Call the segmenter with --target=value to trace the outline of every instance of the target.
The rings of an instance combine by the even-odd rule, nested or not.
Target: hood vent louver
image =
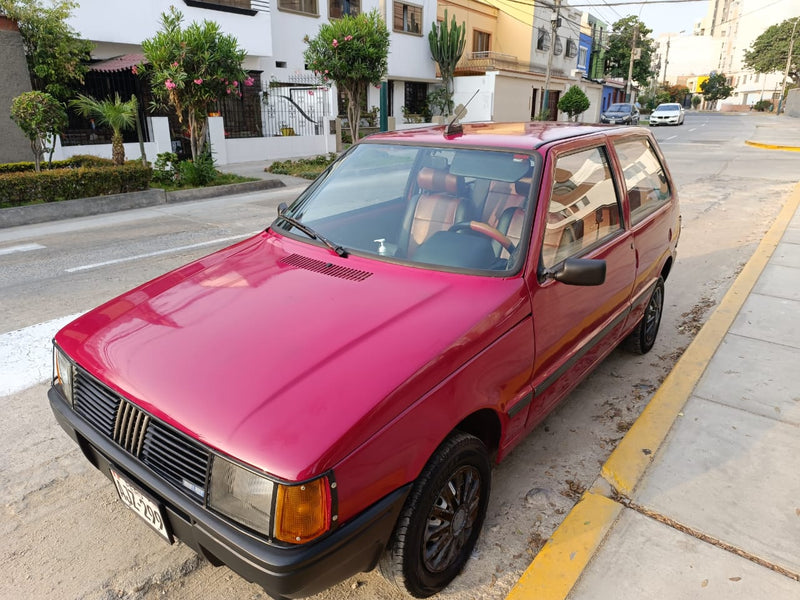
[[[292,254],[283,258],[278,261],[282,264],[315,272],[330,276],[352,281],[363,281],[371,276],[371,272],[359,270],[348,267],[336,265],[332,263],[306,257],[296,254]]]

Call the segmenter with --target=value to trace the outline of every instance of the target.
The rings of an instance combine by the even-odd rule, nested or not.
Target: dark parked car
[[[670,174],[650,130],[536,122],[469,125],[377,134],[353,146],[258,235],[166,274],[96,308],[63,328],[54,339],[54,381],[48,397],[57,420],[92,463],[113,481],[123,502],[169,543],[178,538],[215,564],[224,564],[278,596],[298,597],[315,593],[351,575],[380,566],[385,575],[416,598],[442,590],[464,567],[480,533],[490,496],[491,460],[502,460],[618,343],[645,354],[655,343],[680,230],[678,202]]]
[[[635,125],[639,123],[639,111],[635,104],[629,103],[614,103],[606,111],[602,112],[600,117],[601,123]]]

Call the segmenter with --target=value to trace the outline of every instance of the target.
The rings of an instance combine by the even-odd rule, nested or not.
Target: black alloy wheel
[[[488,506],[491,473],[488,453],[483,443],[472,435],[457,432],[442,443],[421,473],[407,499],[388,549],[381,560],[380,567],[384,576],[411,595],[418,598],[426,598],[442,590],[460,573],[470,556],[480,533]]]
[[[642,318],[636,327],[626,339],[625,344],[629,351],[639,354],[645,354],[651,350],[654,345],[659,329],[661,317],[663,312],[664,296],[664,279],[660,276],[651,295]]]

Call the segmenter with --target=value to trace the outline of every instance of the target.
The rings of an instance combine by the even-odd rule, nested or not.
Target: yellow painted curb
[[[800,203],[800,183],[798,183],[773,224],[721,302],[650,401],[648,405],[603,466],[600,475],[622,495],[630,495],[695,387],[773,253]],[[564,600],[569,593],[622,510],[623,505],[597,493],[603,486],[596,486],[583,495],[513,587],[505,600]]]
[[[537,555],[505,600],[545,600],[565,598],[624,506],[603,496],[586,492]]]
[[[796,146],[779,145],[771,144],[765,144],[746,140],[744,144],[760,148],[777,150],[792,151],[800,151],[800,147]]]
[[[800,203],[800,184],[797,184],[785,205],[757,248],[716,309],[674,367],[637,420],[612,453],[602,468],[601,474],[621,495],[630,496],[649,463],[701,377],[707,365],[733,322],[775,249]]]

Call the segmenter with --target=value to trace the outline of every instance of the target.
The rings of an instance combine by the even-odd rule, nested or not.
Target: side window
[[[558,157],[555,166],[555,176],[548,209],[542,256],[544,267],[550,267],[567,258],[578,254],[622,229],[621,210],[605,149],[600,147]]]
[[[670,197],[670,191],[665,173],[654,150],[648,140],[644,138],[616,142],[614,146],[622,166],[631,209],[631,225],[636,224],[668,201]]]

